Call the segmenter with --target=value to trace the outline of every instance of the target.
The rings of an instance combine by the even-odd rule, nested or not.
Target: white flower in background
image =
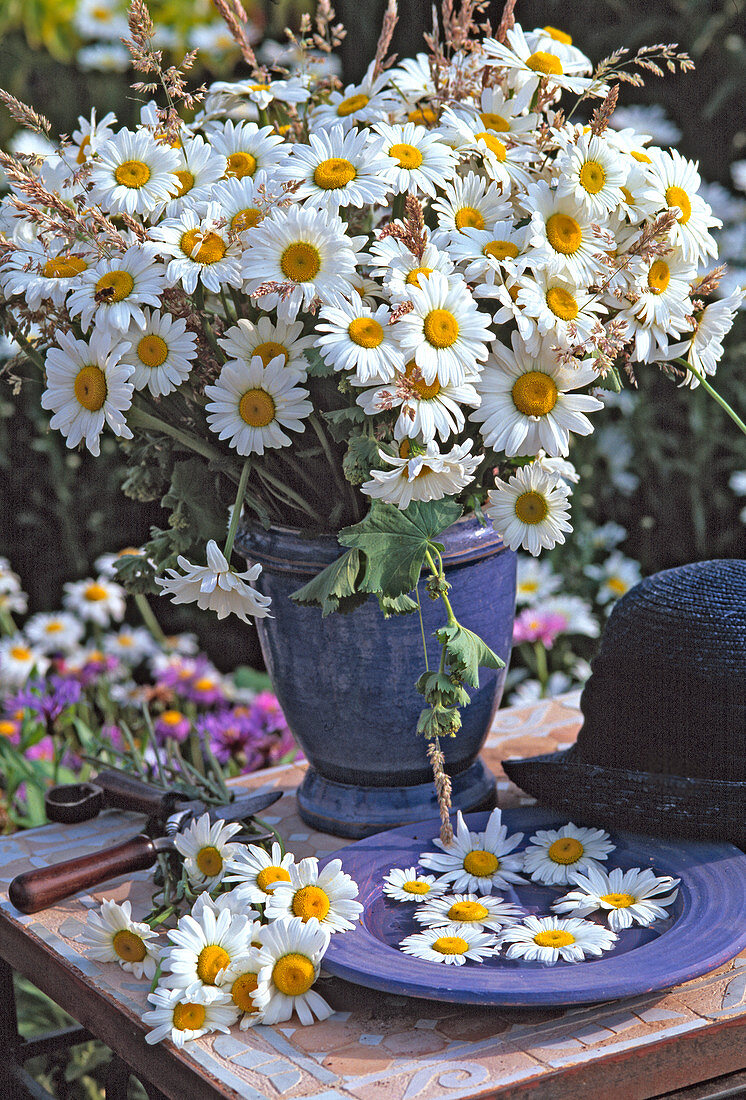
[[[208,426],[241,455],[264,454],[265,450],[289,446],[292,441],[285,431],[304,432],[304,419],[314,410],[307,391],[297,384],[305,379],[304,374],[286,366],[282,355],[275,356],[265,367],[260,356],[256,355],[248,363],[244,360],[232,360],[224,364],[215,384],[205,386],[205,395],[210,399],[206,407]]]
[[[124,73],[130,69],[132,62],[131,54],[123,45],[113,42],[105,42],[83,47],[76,54],[76,64],[82,71],[89,71],[111,73]]]
[[[206,127],[208,140],[211,148],[214,152],[225,157],[227,164],[225,174],[227,178],[237,178],[252,177],[261,172],[273,174],[278,167],[285,162],[290,152],[290,146],[269,126],[260,127],[252,122],[242,121],[237,124],[229,120],[224,123],[211,124]]]
[[[145,1037],[146,1042],[152,1045],[166,1038],[170,1039],[178,1048],[182,1048],[185,1042],[198,1038],[212,1031],[228,1033],[231,1025],[235,1022],[237,1014],[229,993],[211,986],[200,986],[196,984],[191,989],[159,987],[148,995],[148,1000],[156,1007],[143,1013],[143,1022],[153,1028]]]
[[[181,284],[187,293],[193,294],[200,283],[208,290],[218,293],[227,286],[240,287],[242,283],[240,264],[241,253],[238,244],[229,239],[225,227],[223,214],[216,202],[200,204],[199,210],[186,208],[179,217],[161,222],[151,232],[152,239],[158,243],[158,251],[167,257],[166,278],[170,286]]]
[[[363,905],[354,900],[358,895],[358,886],[350,876],[343,872],[341,860],[334,859],[320,870],[317,858],[307,858],[289,867],[290,880],[288,884],[278,881],[266,903],[266,914],[270,922],[279,918],[299,917],[304,923],[315,917],[322,928],[332,933],[342,932],[352,929],[358,921],[363,911]]]
[[[599,866],[600,861],[605,861],[616,846],[611,841],[608,833],[599,829],[577,827],[571,822],[557,830],[539,830],[529,839],[529,844],[524,851],[524,869],[534,881],[553,886],[567,884],[573,881],[571,875],[577,870],[583,870],[588,866]]]
[[[431,440],[424,449],[418,448],[416,454],[412,451],[409,440],[405,438],[400,446],[398,458],[379,450],[379,457],[394,469],[388,470],[371,470],[371,479],[361,486],[362,493],[395,504],[403,511],[413,500],[435,500],[458,493],[473,480],[474,472],[481,461],[480,457],[470,455],[471,441],[455,446],[447,453],[441,454],[436,443]]]
[[[724,353],[723,339],[732,327],[737,313],[744,301],[746,290],[740,288],[721,300],[708,304],[702,311],[695,314],[696,329],[688,339],[681,343],[669,346],[669,357],[682,356],[701,374],[714,375],[718,364]],[[687,374],[686,383],[690,388],[696,388],[699,384],[699,379],[690,370]],[[696,297],[696,284],[693,293]]]
[[[103,260],[82,274],[80,281],[67,298],[67,309],[72,317],[79,317],[82,330],[86,333],[94,321],[97,329],[118,334],[127,330],[132,322],[140,328],[146,323],[142,305],[158,307],[165,283],[163,266],[153,260],[153,249],[137,244],[118,256]]]
[[[466,176],[459,175],[446,183],[442,188],[442,196],[432,204],[432,209],[438,218],[438,227],[451,234],[468,228],[487,229],[497,222],[511,218],[512,210],[496,183],[484,179],[471,171]]]
[[[375,62],[371,62],[360,85],[347,85],[343,92],[333,91],[326,102],[321,104],[313,110],[310,121],[313,128],[327,129],[341,124],[347,129],[363,124],[372,124],[385,119],[399,107],[399,101],[388,87],[389,74],[384,72],[374,78]]]
[[[457,815],[457,826],[452,842],[446,846],[437,838],[432,841],[442,852],[427,852],[421,855],[419,861],[422,866],[438,872],[443,882],[450,882],[454,890],[487,894],[495,889],[526,881],[517,872],[522,869],[523,859],[521,855],[512,854],[523,838],[523,833],[508,834],[507,826],[502,823],[500,810],[496,809],[491,812],[485,831],[472,833],[467,827],[460,810]]]
[[[486,930],[496,932],[507,926],[523,919],[526,914],[524,910],[498,896],[470,894],[445,894],[428,901],[417,908],[414,913],[414,919],[419,923],[431,927],[439,927],[449,924],[466,924],[479,931]]]
[[[185,829],[174,836],[174,845],[183,858],[186,871],[192,887],[211,889],[221,882],[226,870],[226,861],[234,857],[239,847],[237,843],[230,843],[230,839],[242,830],[241,822],[226,822],[220,819],[211,824],[209,813],[205,813]]]
[[[326,131],[310,132],[308,145],[298,143],[292,146],[292,153],[278,173],[278,178],[300,183],[293,194],[295,200],[336,213],[341,207],[383,204],[390,189],[387,178],[390,168],[390,160],[382,151],[383,142],[381,138],[372,139],[368,132],[350,129],[345,132],[341,126],[335,126]]]
[[[543,698],[551,698],[570,690],[573,685],[570,677],[563,672],[555,671],[550,674],[545,685],[535,679],[523,679],[510,695],[510,705],[515,706],[529,705],[537,702]]]
[[[81,37],[101,40],[118,41],[123,37],[129,37],[129,30],[127,20],[123,13],[118,0],[79,0],[75,7],[72,23],[75,29]]]
[[[663,107],[658,104],[632,104],[634,105],[618,106],[615,110],[610,121],[610,126],[617,130],[629,129],[650,135],[655,144],[661,146],[669,146],[674,145],[680,140],[682,133],[679,127],[668,118]]]
[[[553,966],[559,960],[567,962],[580,962],[587,956],[597,957],[614,947],[617,939],[616,934],[592,922],[576,918],[563,919],[555,916],[527,916],[523,924],[510,926],[501,936],[500,946],[507,945],[506,958],[540,962]]]
[[[557,184],[558,194],[570,196],[595,219],[602,219],[619,205],[623,198],[622,188],[626,181],[628,172],[620,153],[600,135],[589,135],[582,133],[574,144],[569,144],[556,160]]]
[[[122,355],[121,362],[135,369],[129,380],[137,391],[147,389],[155,397],[164,396],[176,389],[188,377],[198,353],[197,336],[187,330],[186,321],[171,314],[145,308],[142,323],[132,321],[128,331],[124,334],[128,344]]]
[[[483,128],[488,131],[493,131],[498,134],[509,135],[511,140],[514,136],[531,134],[538,124],[538,116],[529,112],[532,94],[529,86],[510,96],[499,86],[482,88],[477,108]]]
[[[258,957],[261,967],[257,989],[253,999],[262,1011],[264,1024],[277,1024],[290,1019],[294,1010],[304,1026],[312,1023],[315,1017],[319,1020],[326,1019],[334,1011],[312,987],[318,977],[321,961],[329,945],[330,933],[313,917],[306,922],[297,916],[289,920],[281,918],[262,928],[260,935],[262,944]]]
[[[562,576],[554,572],[549,562],[519,554],[517,558],[517,576],[516,601],[517,605],[537,606],[554,593],[562,586],[563,582]]]
[[[431,96],[435,93],[435,87],[432,76],[428,54],[421,52],[414,57],[405,58],[400,61],[397,66],[387,70],[388,84],[402,97],[407,101],[414,101]]]
[[[408,868],[393,868],[384,876],[382,891],[384,895],[398,902],[420,902],[424,898],[437,897],[447,889],[446,885],[438,881],[435,876],[424,875],[413,866]]]
[[[117,634],[107,634],[101,642],[105,653],[115,656],[125,664],[132,667],[136,666],[142,661],[151,657],[158,651],[158,645],[148,630],[143,627],[134,627],[122,626]]]
[[[576,74],[588,71],[588,59],[581,55],[581,61],[564,51],[561,57],[558,51],[565,44],[549,35],[551,42],[544,42],[548,49],[532,49],[521,27],[517,24],[507,31],[505,44],[493,39],[484,39],[483,51],[492,64],[507,70],[509,83],[518,90],[530,88],[533,93],[538,87],[541,80],[545,80],[550,87],[569,91],[576,95],[588,94],[599,97],[605,96],[609,88],[602,81],[584,77]]]
[[[236,884],[242,895],[249,903],[266,904],[276,885],[283,883],[290,883],[290,868],[294,863],[293,853],[284,853],[277,842],[273,842],[270,853],[257,845],[251,844],[240,850],[228,863],[226,881]]]
[[[593,614],[591,605],[580,597],[568,594],[558,594],[549,595],[542,605],[542,610],[548,615],[563,617],[566,623],[561,633],[580,634],[594,638],[600,635],[600,626]]]
[[[239,573],[230,566],[214,540],[210,540],[206,548],[207,566],[194,565],[179,554],[177,563],[183,574],[169,568],[166,577],[156,578],[156,583],[162,588],[162,593],[171,596],[171,602],[177,604],[196,602],[201,610],[214,610],[220,620],[234,613],[242,622],[250,623],[250,617],[259,618],[267,616],[271,598],[263,595],[250,586],[261,573],[261,565],[257,563],[244,573]]]
[[[457,167],[457,159],[450,147],[442,142],[438,133],[431,133],[423,127],[410,122],[394,126],[379,121],[373,129],[383,140],[382,151],[395,163],[395,167],[387,169],[389,183],[394,193],[419,191],[432,197],[436,196],[436,188],[454,175]]]
[[[219,81],[211,83],[209,90],[210,95],[219,94],[225,97],[225,107],[228,111],[239,105],[249,102],[264,110],[274,100],[287,104],[294,104],[306,102],[310,96],[310,91],[297,76],[285,80],[247,81]]]
[[[355,384],[364,385],[374,382],[390,382],[404,367],[404,358],[396,340],[395,326],[389,324],[391,313],[389,307],[384,304],[374,311],[364,306],[358,294],[354,291],[349,301],[341,298],[321,309],[316,331],[321,334],[314,343],[323,359],[336,370],[348,370],[356,372]]]
[[[204,905],[197,916],[188,913],[180,918],[175,929],[168,931],[170,946],[163,953],[163,967],[171,972],[170,984],[177,985],[188,990],[197,982],[207,986],[221,985],[221,972],[238,960],[242,961],[251,952],[251,942],[248,937],[249,930],[254,928],[254,922],[247,917],[234,915],[228,908],[217,912],[211,907]]]
[[[621,542],[625,540],[627,536],[627,532],[625,528],[619,524],[613,521],[609,521],[593,529],[590,535],[591,544],[594,549],[609,551],[613,549]]]
[[[225,176],[227,161],[225,156],[215,151],[202,137],[193,137],[184,141],[179,149],[180,163],[175,170],[179,186],[175,194],[158,212],[159,217],[173,218],[179,216],[185,208],[197,206],[197,203],[210,201],[213,197],[214,185]]]
[[[659,210],[678,208],[680,212],[670,232],[671,245],[675,248],[680,249],[684,260],[695,265],[717,255],[717,245],[709,230],[722,225],[720,220],[713,217],[710,207],[697,193],[700,186],[700,179],[696,164],[686,159],[675,149],[668,151],[652,148],[648,150],[650,163],[647,168],[648,190],[644,196]]]
[[[480,962],[498,953],[496,935],[484,932],[472,925],[452,922],[409,935],[400,942],[399,947],[405,953],[428,962],[441,963],[453,965],[463,965],[467,960]]]
[[[22,686],[33,673],[43,677],[49,667],[50,663],[41,650],[35,649],[28,645],[20,635],[14,635],[0,640],[0,683],[6,688],[12,688]]]
[[[106,423],[119,438],[132,439],[124,414],[131,406],[133,387],[129,380],[134,369],[120,361],[124,348],[121,342],[114,344],[110,334],[95,329],[88,344],[63,331],[57,333],[58,346],[48,350],[45,363],[47,386],[41,397],[42,407],[53,412],[49,427],[59,430],[66,439],[67,448],[74,448],[83,440],[89,452],[98,458],[100,451],[100,435]]]
[[[28,620],[24,627],[24,633],[33,646],[44,653],[63,653],[73,650],[81,640],[84,632],[83,624],[73,615],[63,611],[48,613],[37,613]]]
[[[158,142],[147,129],[140,129],[136,131],[121,130],[107,141],[99,144],[96,157],[90,172],[91,190],[91,201],[100,203],[103,208],[113,214],[148,215],[178,190],[179,182],[174,173],[179,166],[179,153],[169,146]]]
[[[103,576],[96,578],[89,578],[81,581],[65,583],[63,587],[63,604],[65,608],[85,621],[104,628],[108,627],[111,621],[121,622],[124,617],[126,609],[126,592],[122,586]]]
[[[579,287],[585,287],[606,274],[599,257],[600,253],[615,249],[614,236],[605,228],[597,225],[587,212],[569,195],[561,196],[544,181],[540,180],[528,189],[522,204],[531,215],[530,242],[535,250],[530,260],[534,270],[545,267],[553,273],[566,275],[569,280]]]
[[[460,405],[477,406],[481,400],[473,384],[467,383],[442,385],[437,377],[430,386],[424,381],[420,370],[412,360],[402,372],[398,374],[390,385],[364,391],[357,399],[357,403],[371,416],[390,408],[399,408],[399,414],[394,430],[395,438],[400,440],[407,436],[427,443],[435,438],[436,434],[444,441],[454,432],[460,431],[466,422]]]
[[[614,868],[609,872],[599,867],[590,867],[574,874],[571,879],[575,888],[554,903],[552,907],[557,913],[573,913],[581,917],[599,910],[606,914],[609,927],[616,933],[637,924],[645,927],[657,920],[669,917],[667,909],[677,898],[679,880],[668,876],[656,876],[650,868],[643,869],[635,868],[624,871],[620,868]]]
[[[285,366],[296,370],[300,376],[307,370],[308,364],[304,351],[316,344],[314,335],[303,336],[303,323],[299,321],[288,323],[261,316],[255,323],[240,317],[237,324],[227,329],[217,341],[229,359],[249,362],[258,355],[265,367],[278,356],[283,356]]]
[[[542,468],[540,463],[534,462],[517,470],[507,482],[497,478],[495,489],[490,490],[485,514],[492,520],[493,526],[511,549],[523,548],[536,557],[542,549],[550,549],[557,543],[564,544],[566,532],[573,531],[569,519],[569,490],[562,480]]]
[[[61,155],[67,162],[77,167],[83,164],[97,149],[100,144],[109,140],[112,136],[112,128],[117,120],[113,112],[108,112],[100,121],[96,121],[96,108],[94,107],[89,118],[78,116],[78,129],[73,131],[71,144],[61,149]]]
[[[120,904],[110,899],[103,899],[100,911],[88,910],[87,927],[76,939],[87,948],[87,957],[100,962],[115,962],[138,979],[153,979],[160,956],[157,933],[146,923],[132,920],[131,902],[127,900]]]
[[[601,605],[615,602],[641,581],[642,577],[639,563],[627,557],[618,551],[613,551],[601,565],[587,565],[584,571],[587,576],[601,583],[596,598]]]

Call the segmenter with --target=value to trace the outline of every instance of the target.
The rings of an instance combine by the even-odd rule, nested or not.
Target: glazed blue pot
[[[256,585],[272,599],[272,617],[258,620],[256,626],[267,669],[288,724],[310,765],[297,796],[301,817],[315,828],[341,836],[358,838],[389,828],[426,819],[438,813],[426,740],[414,732],[425,701],[413,686],[424,667],[420,622],[417,613],[385,619],[374,597],[350,613],[322,617],[320,609],[296,605],[289,597],[343,552],[334,535],[311,536],[291,528],[255,526],[240,531],[235,545],[251,563],[259,562],[264,569]],[[515,602],[516,557],[490,527],[468,516],[439,536],[454,614],[462,624],[480,635],[507,664],[510,656]],[[471,691],[472,704],[462,709],[463,725],[457,736],[440,741],[453,787],[453,807],[465,811],[494,806],[495,781],[478,756],[501,698],[506,670],[480,669],[480,687]],[[437,667],[441,649],[432,635],[445,621],[443,605],[429,599],[422,580],[419,587],[430,668]]]

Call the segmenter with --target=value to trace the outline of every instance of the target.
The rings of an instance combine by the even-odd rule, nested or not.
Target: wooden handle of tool
[[[40,868],[17,876],[10,884],[9,895],[12,904],[23,913],[30,914],[46,908],[61,900],[125,873],[145,869],[153,865],[158,854],[154,841],[146,835],[139,835],[126,842],[88,856],[63,862],[46,868]]]
[[[97,775],[94,782],[104,790],[106,806],[140,813],[165,819],[172,813],[179,798],[178,794],[157,788],[123,772],[113,771],[104,771]]]

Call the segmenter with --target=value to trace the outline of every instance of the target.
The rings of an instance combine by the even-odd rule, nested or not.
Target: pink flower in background
[[[551,648],[556,638],[567,629],[567,621],[564,616],[554,613],[543,613],[535,608],[527,608],[517,616],[514,622],[513,641],[516,645],[526,642],[540,641],[547,650]]]
[[[167,709],[157,718],[154,728],[158,742],[162,744],[169,738],[181,743],[188,737],[190,730],[190,722],[186,715],[176,709]]]
[[[24,754],[27,759],[34,760],[52,761],[54,758],[54,742],[50,736],[45,736],[35,744],[27,748]]]

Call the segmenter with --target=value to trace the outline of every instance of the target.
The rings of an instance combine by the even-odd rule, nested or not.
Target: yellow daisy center
[[[199,953],[196,970],[199,978],[205,985],[215,985],[215,979],[218,972],[230,964],[230,956],[223,948],[215,944],[208,944]]]
[[[17,731],[16,723],[7,719],[0,719],[0,736],[9,737],[14,735]]]
[[[296,282],[305,282],[314,279],[321,269],[321,257],[316,247],[304,241],[299,241],[291,244],[284,250],[280,262],[280,266],[283,274],[288,280]]]
[[[200,677],[193,685],[196,690],[206,692],[214,688],[215,683],[210,677]]]
[[[606,180],[606,174],[601,164],[593,160],[588,160],[582,166],[579,175],[579,181],[582,187],[590,194],[596,194],[604,187]]]
[[[634,197],[631,192],[626,186],[622,186],[621,191],[626,201],[629,205],[634,205]]]
[[[134,288],[134,279],[128,271],[122,270],[115,270],[101,276],[98,280],[95,287],[95,300],[107,303],[114,303],[119,302],[127,298]]]
[[[475,138],[483,141],[499,162],[505,162],[507,155],[506,147],[503,142],[498,139],[494,135],[487,132],[480,132],[475,134]]]
[[[476,877],[487,877],[493,875],[499,868],[500,864],[498,859],[493,853],[483,850],[472,850],[465,857],[463,861],[463,867],[470,874]]]
[[[440,393],[441,387],[437,377],[431,384],[427,384],[422,376],[415,378],[415,371],[418,370],[414,359],[407,364],[405,371],[405,376],[410,383],[412,387],[423,400],[429,400],[434,398]]]
[[[304,922],[315,916],[320,921],[326,917],[330,909],[330,900],[324,890],[317,886],[309,885],[297,891],[293,898],[292,905],[293,915],[301,917]]]
[[[223,860],[221,855],[217,848],[213,846],[207,846],[200,849],[196,857],[196,864],[202,874],[207,877],[213,877],[219,875],[223,868]]]
[[[80,143],[78,153],[76,158],[76,162],[82,165],[87,158],[87,154],[86,150],[90,147],[90,134],[83,137]]]
[[[411,443],[409,439],[405,437],[401,442],[398,449],[398,456],[403,459],[408,459],[411,454]]]
[[[549,25],[542,28],[545,34],[554,40],[562,44],[571,45],[572,43],[572,36],[569,34],[553,26]]]
[[[152,368],[156,368],[162,365],[168,357],[169,348],[166,342],[163,338],[156,334],[148,334],[140,339],[137,345],[137,355],[141,362],[146,366]]]
[[[275,416],[275,404],[270,394],[262,389],[257,388],[246,391],[239,402],[238,411],[241,418],[245,423],[253,427],[264,427],[270,424]]]
[[[467,940],[457,936],[438,937],[431,945],[432,950],[444,955],[455,955],[462,954],[470,948]]]
[[[195,178],[193,174],[187,170],[176,170],[174,173],[178,178],[180,186],[174,197],[178,198],[183,196],[193,189],[195,182]]]
[[[438,120],[438,114],[433,108],[427,107],[422,108],[416,108],[409,112],[407,117],[408,121],[427,126],[436,124]]]
[[[278,960],[274,966],[272,976],[275,986],[281,993],[292,997],[302,995],[310,989],[314,982],[316,974],[314,965],[308,957],[298,953],[289,953]]]
[[[191,1002],[179,1003],[174,1007],[172,1020],[174,1028],[178,1030],[185,1030],[192,1031],[199,1030],[204,1024],[206,1016],[206,1010],[203,1005]]]
[[[573,255],[582,245],[582,230],[577,221],[568,215],[556,213],[551,215],[546,224],[547,237],[550,244],[555,251],[565,255]]]
[[[267,893],[272,893],[274,886],[279,882],[290,882],[290,876],[287,870],[280,866],[271,865],[261,870],[256,877],[256,883],[259,888]]]
[[[484,126],[489,130],[493,130],[499,132],[508,132],[510,128],[509,123],[499,114],[491,112],[481,112],[480,118]]]
[[[583,855],[584,849],[583,845],[576,838],[566,837],[554,841],[550,846],[547,853],[550,859],[557,864],[568,865],[576,862]]]
[[[563,68],[560,60],[556,55],[543,51],[537,51],[529,56],[526,61],[527,67],[536,72],[539,72],[545,75],[563,75]]]
[[[258,976],[254,973],[246,973],[239,976],[233,983],[231,987],[231,996],[234,1004],[244,1013],[255,1013],[257,1010],[254,1004],[253,995],[257,987],[258,981]]]
[[[174,709],[170,709],[163,712],[159,719],[168,726],[175,726],[183,720],[184,716],[182,712]]]
[[[433,347],[440,349],[451,347],[458,340],[459,330],[458,321],[450,311],[438,308],[432,310],[424,317],[423,332],[426,339]]]
[[[632,150],[630,154],[635,160],[641,163],[652,163],[651,159],[644,153],[640,151],[636,151]]]
[[[667,289],[670,279],[670,269],[667,263],[663,259],[658,259],[652,264],[648,274],[648,286],[652,293],[657,294],[661,294]]]
[[[534,525],[543,522],[548,514],[548,506],[545,498],[539,493],[535,491],[523,492],[516,500],[514,508],[516,517],[523,523],[527,525]]]
[[[107,385],[104,373],[99,367],[90,364],[79,371],[74,382],[74,392],[78,403],[89,411],[99,411],[104,404],[107,394]]]
[[[616,594],[621,595],[625,594],[629,587],[626,581],[619,577],[612,576],[607,579],[606,584],[609,589]]]
[[[462,901],[452,905],[448,911],[448,919],[455,922],[466,922],[481,921],[488,917],[489,913],[488,909],[480,903],[467,901]]]
[[[234,215],[230,222],[231,227],[235,232],[239,233],[255,227],[258,223],[261,217],[261,211],[257,208],[245,208]]]
[[[558,396],[557,386],[552,378],[544,372],[538,371],[529,371],[517,378],[511,392],[513,401],[517,410],[527,416],[540,416],[547,415],[555,406]]]
[[[127,929],[122,929],[115,934],[112,941],[112,945],[117,955],[122,959],[128,962],[141,962],[145,958],[147,953],[145,945],[141,937]]]
[[[25,661],[31,659],[32,655],[31,651],[27,647],[19,645],[10,647],[9,653],[14,660]]]
[[[546,304],[553,314],[563,320],[568,321],[573,320],[577,315],[579,311],[577,302],[574,296],[568,291],[561,287],[556,286],[548,289],[546,295]]]
[[[314,183],[320,188],[326,190],[341,189],[354,180],[357,176],[357,172],[353,164],[345,158],[331,158],[321,162],[314,171],[313,176]]]
[[[229,154],[226,159],[227,163],[225,174],[225,178],[243,178],[247,176],[253,176],[257,167],[257,160],[252,154],[244,151],[238,151]]]
[[[406,277],[405,283],[409,285],[413,285],[419,288],[420,284],[419,279],[420,275],[427,277],[433,272],[433,269],[425,266],[420,266],[411,270]]]
[[[428,883],[417,880],[410,880],[403,883],[402,889],[408,893],[416,895],[424,895],[430,892],[430,886]]]
[[[635,903],[635,897],[627,893],[611,893],[606,895],[601,896],[600,900],[617,909],[622,908],[627,908]]]
[[[195,228],[186,231],[181,237],[180,246],[183,253],[194,262],[206,265],[211,265],[223,259],[227,251],[225,243],[217,233],[211,232],[204,233],[199,229]]]
[[[571,944],[575,942],[575,937],[569,932],[559,929],[550,929],[538,933],[533,937],[534,941],[537,945],[556,949]]]
[[[692,209],[691,202],[686,192],[680,187],[673,185],[667,188],[665,192],[665,199],[669,208],[673,207],[677,207],[682,211],[677,220],[682,224],[686,224],[691,217]]]
[[[485,245],[482,250],[482,254],[500,261],[510,258],[516,258],[519,253],[519,248],[512,242],[501,240],[493,240]]]
[[[414,145],[407,143],[398,143],[391,146],[389,150],[389,156],[397,160],[401,168],[406,169],[417,169],[423,162],[423,156],[420,150]]]
[[[128,160],[117,166],[114,173],[115,179],[118,184],[133,189],[138,189],[144,186],[149,180],[151,176],[151,171],[147,164],[142,161],[136,160]]]
[[[346,117],[364,108],[369,103],[369,97],[363,93],[358,93],[342,100],[337,107],[337,115],[340,117]]]
[[[256,346],[252,352],[252,356],[259,356],[266,367],[271,360],[281,355],[284,356],[286,365],[289,359],[289,353],[285,346],[275,341],[266,341]]]
[[[56,257],[47,261],[42,270],[43,276],[47,278],[71,278],[87,269],[88,265],[82,258],[74,255]]]
[[[475,228],[481,230],[485,229],[485,221],[483,215],[476,209],[472,207],[466,206],[456,212],[455,217],[455,225],[459,230],[467,228]]]
[[[64,629],[63,624],[58,621],[48,623],[45,627],[45,633],[50,634],[55,634],[60,632]]]
[[[367,349],[377,348],[382,342],[384,338],[384,332],[380,323],[372,317],[360,317],[352,320],[348,327],[348,334],[351,340],[357,345]]]

